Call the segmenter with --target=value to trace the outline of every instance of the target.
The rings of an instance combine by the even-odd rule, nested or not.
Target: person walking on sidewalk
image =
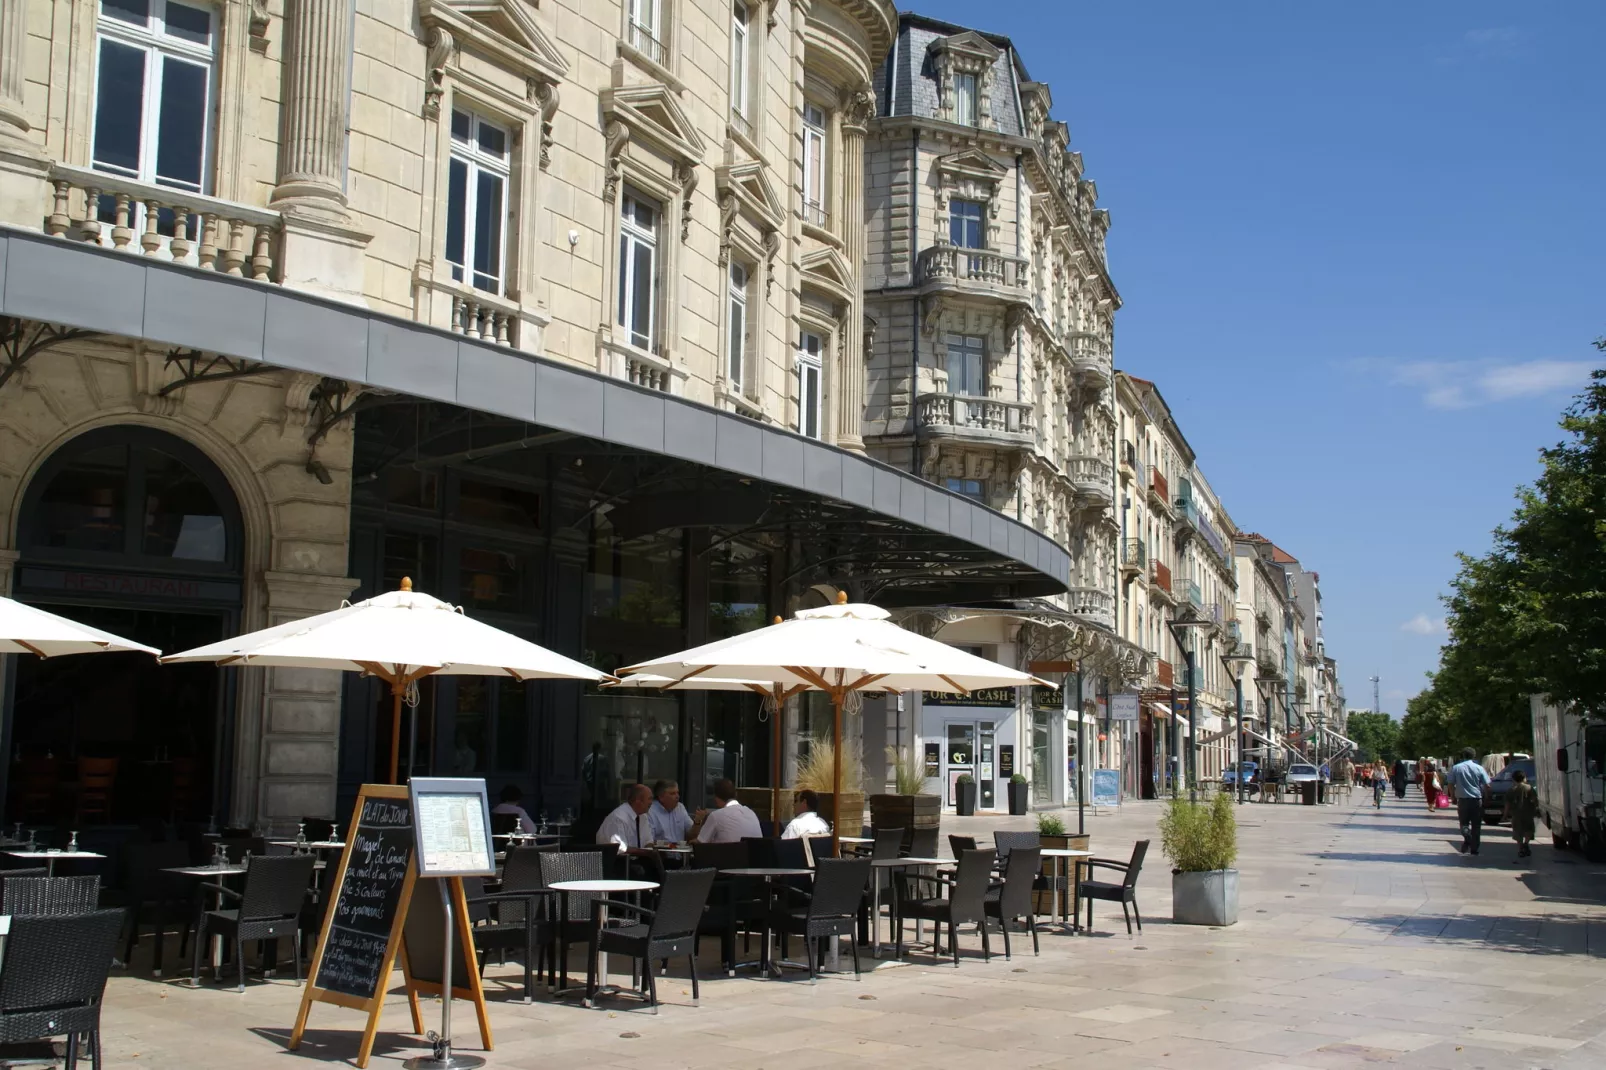
[[[1460,851],[1475,855],[1479,853],[1482,819],[1482,792],[1492,782],[1489,774],[1477,760],[1476,750],[1467,747],[1462,753],[1462,760],[1451,769],[1448,780],[1454,789],[1460,827],[1463,839]]]
[[[1505,795],[1505,816],[1511,823],[1512,834],[1518,845],[1518,857],[1527,857],[1531,855],[1530,843],[1535,833],[1535,820],[1538,808],[1536,791],[1527,783],[1525,773],[1519,769],[1512,772],[1512,786]]]
[[[1438,773],[1431,760],[1424,760],[1421,765],[1418,776],[1427,807],[1431,811],[1438,809],[1438,801],[1441,794],[1441,786]]]

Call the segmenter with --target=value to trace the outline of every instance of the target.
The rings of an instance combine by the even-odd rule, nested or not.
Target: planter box
[[[975,812],[977,797],[977,786],[974,782],[968,783],[961,782],[955,785],[955,808],[957,816],[972,816]]]
[[[1060,894],[1061,910],[1068,914],[1073,911],[1076,900],[1076,888],[1083,871],[1075,859],[1057,859],[1045,858],[1040,871],[1046,880],[1052,880],[1056,873],[1056,865],[1061,867],[1058,871],[1069,879],[1070,887]],[[1040,835],[1040,847],[1047,849],[1089,850],[1089,835]],[[1037,889],[1034,893],[1035,909],[1037,914],[1044,917],[1051,917],[1054,900],[1054,892],[1052,887]]]
[[[1222,926],[1235,924],[1238,919],[1238,900],[1239,872],[1235,870],[1188,872],[1173,871],[1173,922],[1179,924]]]
[[[1013,816],[1019,816],[1027,813],[1030,801],[1030,783],[1017,783],[1012,781],[1007,784],[1009,813]]]
[[[894,794],[873,794],[868,797],[871,828],[904,828],[906,843],[914,829],[939,829],[942,812],[942,798],[935,794],[900,795]]]
[[[858,836],[862,834],[865,796],[861,793],[843,792],[843,820],[836,826],[840,836]],[[761,822],[769,822],[775,819],[770,812],[772,788],[739,787],[737,791],[738,801],[754,810]],[[779,817],[782,827],[792,819],[796,788],[781,788],[778,794],[781,811]],[[835,824],[835,798],[830,792],[818,792],[821,816]]]

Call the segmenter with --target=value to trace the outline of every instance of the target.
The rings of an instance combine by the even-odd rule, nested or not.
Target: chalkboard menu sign
[[[293,1050],[299,1046],[313,1002],[329,1003],[366,1012],[369,1019],[358,1050],[357,1067],[367,1067],[391,972],[401,945],[402,928],[416,884],[413,813],[405,786],[362,785],[321,931],[289,1046]]]
[[[402,895],[408,878],[414,843],[412,811],[407,799],[366,798],[363,802],[334,895],[329,924],[315,981],[319,987],[367,1000],[379,995],[390,966],[389,946]]]

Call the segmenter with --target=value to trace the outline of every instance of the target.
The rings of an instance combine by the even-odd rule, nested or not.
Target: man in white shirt
[[[696,843],[720,843],[739,842],[745,837],[761,837],[763,832],[756,814],[750,809],[737,801],[735,787],[730,779],[721,779],[715,784],[713,792],[716,803],[716,809],[700,811],[698,817],[702,825],[696,837]]]
[[[521,805],[522,793],[516,784],[509,784],[500,791],[499,802],[491,811],[492,815],[512,815],[518,818],[517,832],[525,833],[537,833],[537,826]]]
[[[814,791],[806,789],[797,793],[794,800],[795,816],[782,833],[782,839],[797,839],[812,836],[829,836],[831,831],[829,824],[818,813],[819,802],[817,795]]]
[[[680,800],[680,790],[677,782],[670,780],[658,780],[653,787],[654,801],[649,811],[648,816],[653,842],[681,843],[686,841],[693,825],[693,819]]]
[[[651,833],[646,817],[653,800],[651,791],[644,784],[633,784],[627,793],[626,799],[603,820],[596,833],[595,842],[599,844],[617,842],[623,845],[622,850],[632,853],[643,853],[650,847]]]

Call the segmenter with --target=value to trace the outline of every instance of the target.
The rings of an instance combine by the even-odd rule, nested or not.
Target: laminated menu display
[[[410,783],[416,823],[416,840],[420,877],[494,876],[495,866],[490,829],[489,806],[484,779],[462,778],[413,778]]]

